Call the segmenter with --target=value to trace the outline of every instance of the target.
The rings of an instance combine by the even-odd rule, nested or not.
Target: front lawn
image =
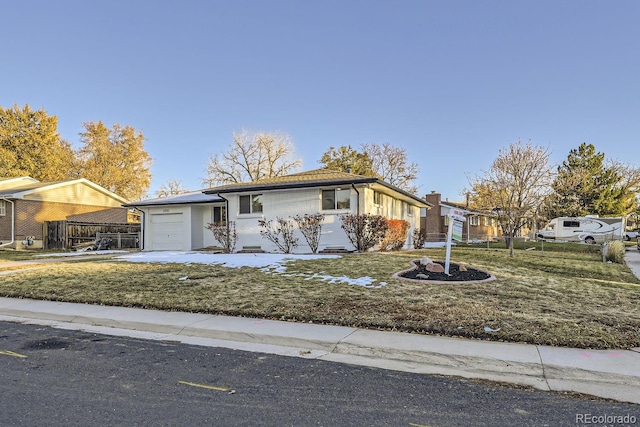
[[[440,284],[425,282],[417,283],[391,278],[393,273],[409,268],[410,260],[428,256],[435,260],[444,260],[445,249],[432,249],[387,253],[350,254],[335,258],[290,262],[284,272],[273,270],[266,272],[256,268],[230,268],[218,265],[133,263],[111,260],[63,262],[47,265],[46,269],[23,270],[3,277],[0,283],[0,296],[43,299],[276,319],[471,338],[586,348],[631,348],[640,346],[640,282],[625,265],[604,263],[599,250],[581,245],[557,245],[546,243],[543,249],[530,244],[517,250],[513,259],[503,247],[453,247],[452,262],[466,263],[494,274],[498,280],[473,284]],[[369,276],[381,287],[371,288],[324,280],[323,275],[354,278]]]

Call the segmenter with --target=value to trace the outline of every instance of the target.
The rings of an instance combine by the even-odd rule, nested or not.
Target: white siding
[[[267,221],[279,218],[293,219],[294,215],[314,214],[321,213],[325,215],[319,246],[319,251],[329,246],[338,246],[351,250],[353,247],[341,227],[340,214],[355,213],[357,208],[357,193],[351,189],[351,210],[341,210],[321,211],[321,188],[315,188],[311,189],[293,189],[281,191],[265,192],[263,198],[263,212],[259,214],[245,214],[239,215],[238,194],[228,195],[229,205],[229,217],[231,221],[235,221],[238,234],[238,239],[236,250],[241,250],[247,246],[258,246],[267,252],[278,252],[277,246],[261,236],[258,221],[262,219]],[[295,234],[298,239],[299,246],[295,248],[294,253],[311,253],[310,247],[298,229]]]
[[[420,208],[410,203],[397,198],[389,194],[382,193],[369,188],[364,188],[359,192],[364,193],[364,204],[365,208],[363,213],[369,213],[373,215],[381,215],[389,219],[399,219],[408,221],[410,224],[410,228],[408,232],[407,242],[405,244],[405,248],[412,248],[413,242],[412,235],[415,228],[419,227],[420,213]],[[376,198],[382,203],[374,203]],[[379,192],[378,196],[374,195]]]
[[[342,227],[340,215],[347,214],[367,213],[384,216],[391,219],[406,219],[411,225],[406,247],[411,247],[411,235],[420,217],[420,209],[410,204],[403,214],[401,201],[385,193],[381,198],[381,206],[374,206],[374,190],[365,187],[351,188],[350,210],[321,210],[321,190],[336,188],[330,186],[325,188],[294,189],[264,192],[262,198],[263,212],[239,215],[239,193],[224,195],[228,202],[228,219],[235,222],[238,239],[235,250],[239,251],[246,247],[258,247],[267,252],[279,252],[277,246],[260,235],[259,220],[275,220],[279,217],[293,221],[293,216],[320,213],[325,215],[318,250],[321,251],[329,247],[342,247],[348,250],[354,249]],[[203,205],[191,204],[189,205],[171,205],[147,207],[140,207],[144,212],[144,250],[192,250],[221,245],[213,237],[213,233],[204,227],[213,220],[213,205],[209,204]],[[294,249],[294,253],[310,253],[311,249],[294,223],[295,234],[299,246]],[[157,215],[170,215],[181,214],[182,221],[165,221],[166,225],[159,225]],[[408,211],[413,211],[413,215],[408,215]],[[175,236],[180,229],[180,237]]]

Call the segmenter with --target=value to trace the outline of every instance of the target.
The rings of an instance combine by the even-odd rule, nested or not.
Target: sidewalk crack
[[[546,368],[541,354],[539,346],[536,345],[535,348],[538,354],[540,362],[540,364],[542,368],[542,374],[544,382],[546,385],[548,390],[552,390],[552,389],[549,383],[547,376]]]
[[[350,337],[359,330],[357,329],[359,328],[354,328],[351,332],[336,342],[335,346],[334,344],[330,352],[331,353],[337,352],[336,351],[338,347],[342,342]]]

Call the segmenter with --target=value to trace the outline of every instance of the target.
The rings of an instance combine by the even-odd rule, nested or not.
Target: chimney
[[[436,192],[437,191],[431,191],[431,193],[426,195],[424,199],[435,206],[439,206],[441,199],[441,194]]]

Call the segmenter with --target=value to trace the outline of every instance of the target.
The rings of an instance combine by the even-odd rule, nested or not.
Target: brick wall
[[[0,242],[5,243],[11,240],[11,229],[12,219],[11,204],[6,203],[6,215],[0,216]]]
[[[43,225],[45,221],[67,220],[69,216],[87,215],[89,217],[102,218],[105,220],[95,222],[126,222],[126,209],[122,208],[103,208],[96,206],[48,202],[42,202],[23,200],[15,200],[16,220],[15,240],[21,240],[28,236],[33,236],[38,240],[43,239]],[[108,218],[117,218],[115,217],[125,218],[122,220],[114,221]],[[106,213],[101,213],[106,210]]]
[[[425,199],[434,206],[430,209],[426,209],[426,216],[420,218],[420,229],[426,230],[428,239],[430,241],[437,241],[442,240],[443,237],[446,237],[446,228],[444,224],[444,219],[441,215],[441,209],[440,207],[441,197],[440,193],[433,192],[426,195]]]

